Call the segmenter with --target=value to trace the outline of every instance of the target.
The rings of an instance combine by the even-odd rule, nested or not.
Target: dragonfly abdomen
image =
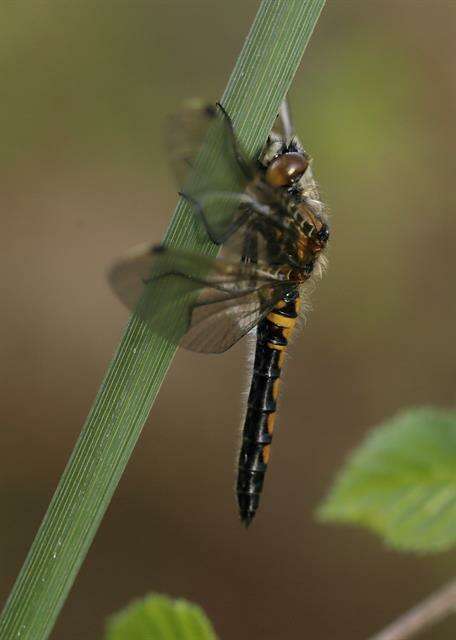
[[[247,408],[243,431],[238,474],[237,490],[240,518],[247,527],[253,518],[258,507],[269,458],[276,414],[281,372],[289,337],[297,320],[299,304],[298,291],[290,293],[287,298],[279,301],[271,312],[258,324],[256,346],[252,378],[247,404]]]

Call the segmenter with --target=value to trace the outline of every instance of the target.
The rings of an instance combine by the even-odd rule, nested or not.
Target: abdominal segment
[[[252,378],[243,430],[238,473],[237,492],[240,515],[242,521],[247,527],[252,520],[258,507],[266,470],[269,460],[279,392],[281,372],[289,337],[297,320],[299,305],[298,293],[294,292],[285,299],[280,300],[272,311],[258,324],[256,346]]]

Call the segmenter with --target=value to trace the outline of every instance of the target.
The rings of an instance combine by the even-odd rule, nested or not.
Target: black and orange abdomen
[[[289,293],[276,306],[258,325],[256,347],[251,385],[249,393],[240,454],[237,487],[238,502],[241,520],[247,527],[253,518],[258,507],[266,470],[268,464],[276,414],[281,372],[289,337],[297,318],[300,303],[297,290]]]

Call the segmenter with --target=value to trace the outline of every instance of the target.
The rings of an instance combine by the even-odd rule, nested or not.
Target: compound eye
[[[309,165],[309,161],[303,154],[295,152],[288,152],[280,155],[271,161],[266,171],[266,180],[268,184],[274,187],[281,187],[290,186],[301,178]]]

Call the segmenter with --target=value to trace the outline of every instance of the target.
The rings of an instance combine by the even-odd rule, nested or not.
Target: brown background
[[[455,249],[455,67],[456,3],[450,0],[329,1],[294,83],[291,96],[299,133],[315,159],[315,168],[334,217],[330,269],[317,291],[307,327],[295,341],[287,367],[279,429],[261,512],[248,533],[239,525],[233,495],[234,463],[246,370],[244,344],[221,357],[178,353],[141,439],[54,632],[53,638],[94,640],[100,638],[106,616],[149,590],[189,598],[204,606],[223,640],[304,638],[362,640],[453,574],[455,554],[423,558],[396,554],[366,531],[316,524],[313,513],[346,456],[370,428],[407,405],[453,406],[455,400],[454,293]],[[162,130],[166,116],[187,96],[219,98],[256,10],[256,1],[40,0],[4,3],[1,10],[0,279],[2,292],[1,339],[0,593],[6,597],[70,453],[128,316],[105,285],[105,270],[114,257],[140,241],[161,239],[177,197],[167,165]],[[454,638],[455,621],[446,623],[422,638]]]

